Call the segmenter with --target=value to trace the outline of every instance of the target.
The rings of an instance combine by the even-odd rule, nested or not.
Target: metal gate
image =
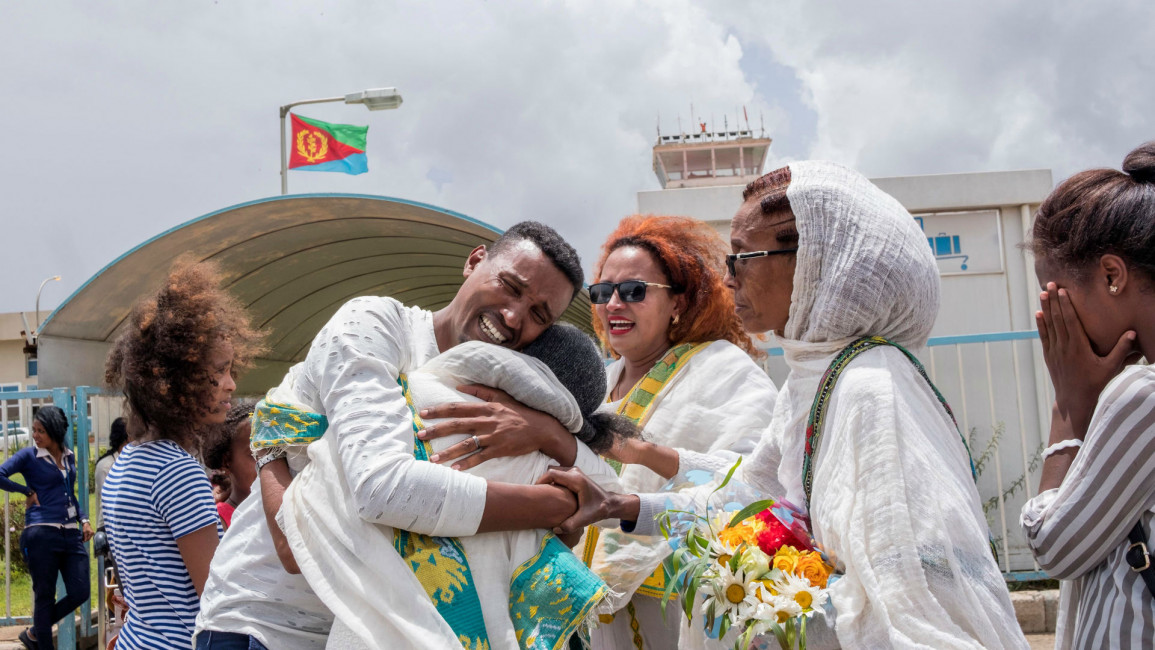
[[[13,453],[33,444],[31,434],[34,413],[40,406],[55,405],[64,411],[70,421],[64,444],[75,453],[77,468],[77,498],[83,503],[90,504],[90,474],[89,463],[106,444],[111,421],[120,415],[120,398],[105,394],[100,388],[81,386],[74,388],[60,388],[0,393],[0,462],[7,460]],[[3,490],[3,553],[4,559],[3,610],[0,614],[0,625],[31,625],[31,615],[13,615],[12,556],[22,551],[14,545],[14,523],[11,519],[13,499],[23,499]],[[59,621],[57,647],[61,650],[75,650],[77,641],[77,621],[74,612]],[[103,605],[103,593],[99,586],[80,609],[79,631],[85,637],[96,634],[92,619],[92,598],[96,599],[99,608]],[[99,504],[89,509],[89,517],[95,529],[99,523]],[[64,594],[63,581],[58,578],[58,597]],[[103,573],[102,561],[97,563],[97,576]],[[85,543],[86,551],[91,554],[91,543]]]

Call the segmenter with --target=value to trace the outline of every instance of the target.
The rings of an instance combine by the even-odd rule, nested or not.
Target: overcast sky
[[[360,176],[291,172],[290,192],[353,192],[392,196],[432,203],[502,227],[530,217],[553,225],[576,245],[590,267],[602,239],[620,218],[636,209],[636,192],[659,187],[649,163],[658,117],[667,133],[692,117],[731,117],[744,105],[756,130],[760,115],[773,142],[767,170],[790,160],[818,157],[843,161],[872,176],[1050,167],[1058,180],[1084,167],[1118,166],[1130,148],[1155,137],[1155,3],[1149,0],[949,2],[602,0],[563,2],[255,2],[185,0],[181,2],[11,2],[0,5],[0,209],[5,245],[0,270],[0,312],[32,309],[40,280],[59,273],[64,280],[45,287],[41,310],[49,310],[120,254],[164,230],[223,207],[279,193],[278,105],[387,85],[399,87],[405,101],[401,110],[376,112],[339,104],[302,108],[301,113],[321,120],[369,125],[369,173]]]

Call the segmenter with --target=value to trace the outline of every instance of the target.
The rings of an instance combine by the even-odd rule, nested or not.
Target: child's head
[[[256,478],[255,462],[250,452],[251,418],[256,403],[250,401],[245,401],[234,406],[228,411],[224,424],[220,426],[217,437],[207,449],[205,455],[205,464],[211,470],[216,470],[226,474],[232,490],[233,500],[238,503],[248,496],[251,486]]]
[[[634,424],[625,418],[611,413],[595,413],[605,397],[607,383],[604,361],[592,339],[574,326],[563,323],[557,323],[545,331],[532,343],[521,350],[524,354],[538,359],[546,364],[566,389],[573,395],[585,420],[582,429],[575,435],[594,451],[600,453],[610,449],[618,438],[637,437],[638,431]]]

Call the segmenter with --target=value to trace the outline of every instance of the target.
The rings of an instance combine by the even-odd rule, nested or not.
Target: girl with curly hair
[[[709,453],[721,450],[741,454],[750,453],[769,423],[777,393],[776,387],[749,355],[758,353],[736,313],[732,293],[723,285],[726,244],[710,225],[692,218],[636,215],[624,218],[605,243],[589,290],[597,335],[617,360],[607,369],[608,385],[603,409],[624,415],[639,424],[647,439],[628,439],[606,455],[624,464],[619,474],[625,492],[655,492],[678,471],[677,463],[662,463],[676,455],[655,453],[664,447]],[[593,631],[593,648],[632,648],[640,640],[649,648],[676,648],[681,625],[665,621],[660,605],[666,579],[661,564],[671,547],[663,540],[590,527],[580,548],[586,561],[619,596],[607,610],[612,622]]]
[[[178,264],[157,293],[139,302],[108,357],[105,381],[125,394],[129,440],[110,471],[103,490],[103,516],[130,611],[116,645],[121,648],[190,647],[199,600],[221,532],[210,483],[198,459],[203,439],[226,420],[238,370],[249,364],[259,348],[259,336],[251,327],[246,313],[220,286],[219,277],[212,266],[203,264]]]

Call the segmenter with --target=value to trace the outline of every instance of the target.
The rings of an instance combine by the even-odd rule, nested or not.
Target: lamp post
[[[48,282],[61,280],[60,274],[43,280],[38,290],[35,304],[36,306],[36,325],[34,338],[38,339],[39,332],[41,324],[40,317],[40,310],[39,306],[40,298],[43,289]]]
[[[281,165],[281,187],[282,195],[287,194],[287,181],[288,161],[285,119],[291,109],[297,105],[337,102],[342,101],[347,104],[363,104],[371,111],[394,109],[399,107],[402,103],[402,97],[396,88],[380,88],[367,90],[342,96],[296,101],[280,107]]]

